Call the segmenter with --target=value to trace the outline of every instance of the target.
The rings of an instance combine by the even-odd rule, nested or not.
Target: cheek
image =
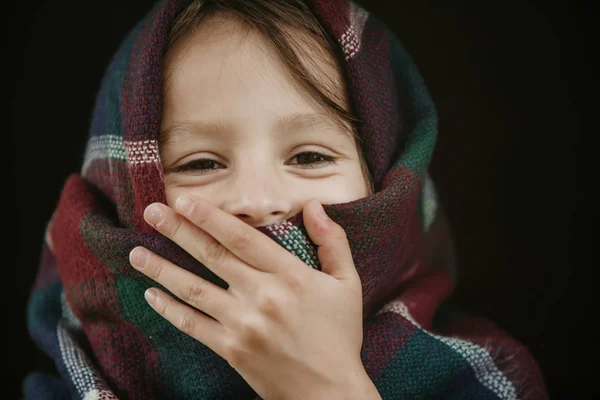
[[[306,181],[302,183],[303,187],[301,190],[295,190],[294,193],[302,193],[308,200],[315,198],[324,204],[337,204],[351,202],[366,197],[370,194],[368,187],[360,169],[356,173],[334,176],[324,180],[312,181]]]
[[[172,208],[174,207],[176,199],[180,196],[184,194],[188,194],[190,192],[185,188],[179,187],[169,182],[169,180],[165,178],[165,189],[167,205]]]
[[[193,185],[185,182],[185,184],[178,180],[167,176],[164,181],[165,185],[166,202],[168,206],[173,208],[178,197],[185,195],[191,195],[205,199],[216,204],[219,199],[215,194],[215,190],[205,185]]]
[[[367,197],[372,194],[372,193],[368,170],[365,164],[358,161],[354,161],[346,166],[343,177],[344,179],[343,185],[344,189],[340,188],[340,192],[343,192],[348,201],[352,201]]]
[[[345,186],[345,190],[343,192],[345,197],[344,202],[348,202],[357,200],[368,196],[370,191],[366,181],[362,175],[363,174],[357,174],[356,178],[350,181],[346,182]],[[339,191],[342,192],[342,190]]]

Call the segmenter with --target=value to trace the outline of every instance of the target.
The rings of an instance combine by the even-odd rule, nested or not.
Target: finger
[[[181,303],[161,290],[154,288],[150,288],[145,293],[145,298],[155,311],[182,332],[203,343],[224,358],[223,339],[226,329],[221,323]]]
[[[230,285],[237,288],[246,287],[256,280],[256,276],[252,276],[253,269],[249,268],[226,248],[208,233],[196,226],[187,219],[175,212],[171,208],[159,203],[154,203],[147,207],[144,213],[145,220],[162,234],[177,244]]]
[[[130,262],[136,269],[163,286],[180,299],[186,303],[210,315],[222,323],[229,323],[234,319],[233,315],[236,308],[236,300],[230,292],[208,281],[201,278],[142,247],[135,247],[130,254]]]
[[[177,198],[175,209],[184,215],[193,223],[213,237],[232,253],[247,264],[261,271],[273,273],[289,269],[289,267],[300,260],[261,232],[205,200],[191,196]]]
[[[318,255],[322,271],[338,279],[356,279],[358,275],[347,238],[346,234],[342,227],[337,224],[328,217],[319,201],[315,200],[311,200],[304,206],[303,218],[304,224],[311,239],[318,247]]]

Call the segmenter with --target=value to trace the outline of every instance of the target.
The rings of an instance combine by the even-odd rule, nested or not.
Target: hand
[[[158,231],[176,243],[229,284],[226,290],[183,269],[142,247],[134,248],[129,256],[132,265],[149,277],[162,285],[186,304],[155,288],[146,290],[145,298],[156,311],[179,329],[209,347],[227,361],[263,399],[381,399],[364,369],[360,357],[362,342],[362,288],[343,229],[327,217],[318,201],[309,201],[304,209],[304,223],[310,237],[317,246],[322,272],[311,268],[264,234],[206,201],[195,197],[178,198],[174,210],[160,203],[151,204],[144,213],[145,219]],[[202,314],[198,309],[213,317]]]

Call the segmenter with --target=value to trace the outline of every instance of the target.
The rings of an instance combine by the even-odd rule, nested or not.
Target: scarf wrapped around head
[[[169,0],[158,3],[127,37],[112,60],[98,94],[82,171],[68,178],[48,228],[42,252],[41,265],[28,308],[28,328],[35,342],[54,360],[60,377],[32,373],[24,383],[26,398],[137,399],[254,399],[258,396],[225,360],[196,340],[180,332],[148,306],[142,293],[155,283],[129,266],[128,253],[139,244],[225,288],[226,283],[144,222],[143,209],[152,202],[166,202],[158,144],[161,115],[161,62],[171,24],[190,1]],[[310,0],[309,4],[319,21],[340,46],[350,96],[360,123],[364,154],[374,179],[375,194],[354,202],[325,206],[328,215],[345,229],[363,288],[364,314],[363,365],[384,399],[542,399],[547,397],[540,371],[526,348],[485,319],[468,316],[449,309],[443,303],[455,287],[451,245],[427,170],[437,135],[436,111],[418,71],[396,37],[381,21],[347,0]],[[315,268],[319,268],[314,247],[306,235],[300,215],[282,223],[259,229]]]

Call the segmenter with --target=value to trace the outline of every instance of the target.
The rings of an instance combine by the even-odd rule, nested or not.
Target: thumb
[[[318,256],[321,266],[321,271],[340,280],[350,280],[359,278],[352,256],[346,234],[343,228],[329,218],[318,200],[311,200],[305,206],[303,212],[303,220],[307,231],[311,239],[318,247]]]

